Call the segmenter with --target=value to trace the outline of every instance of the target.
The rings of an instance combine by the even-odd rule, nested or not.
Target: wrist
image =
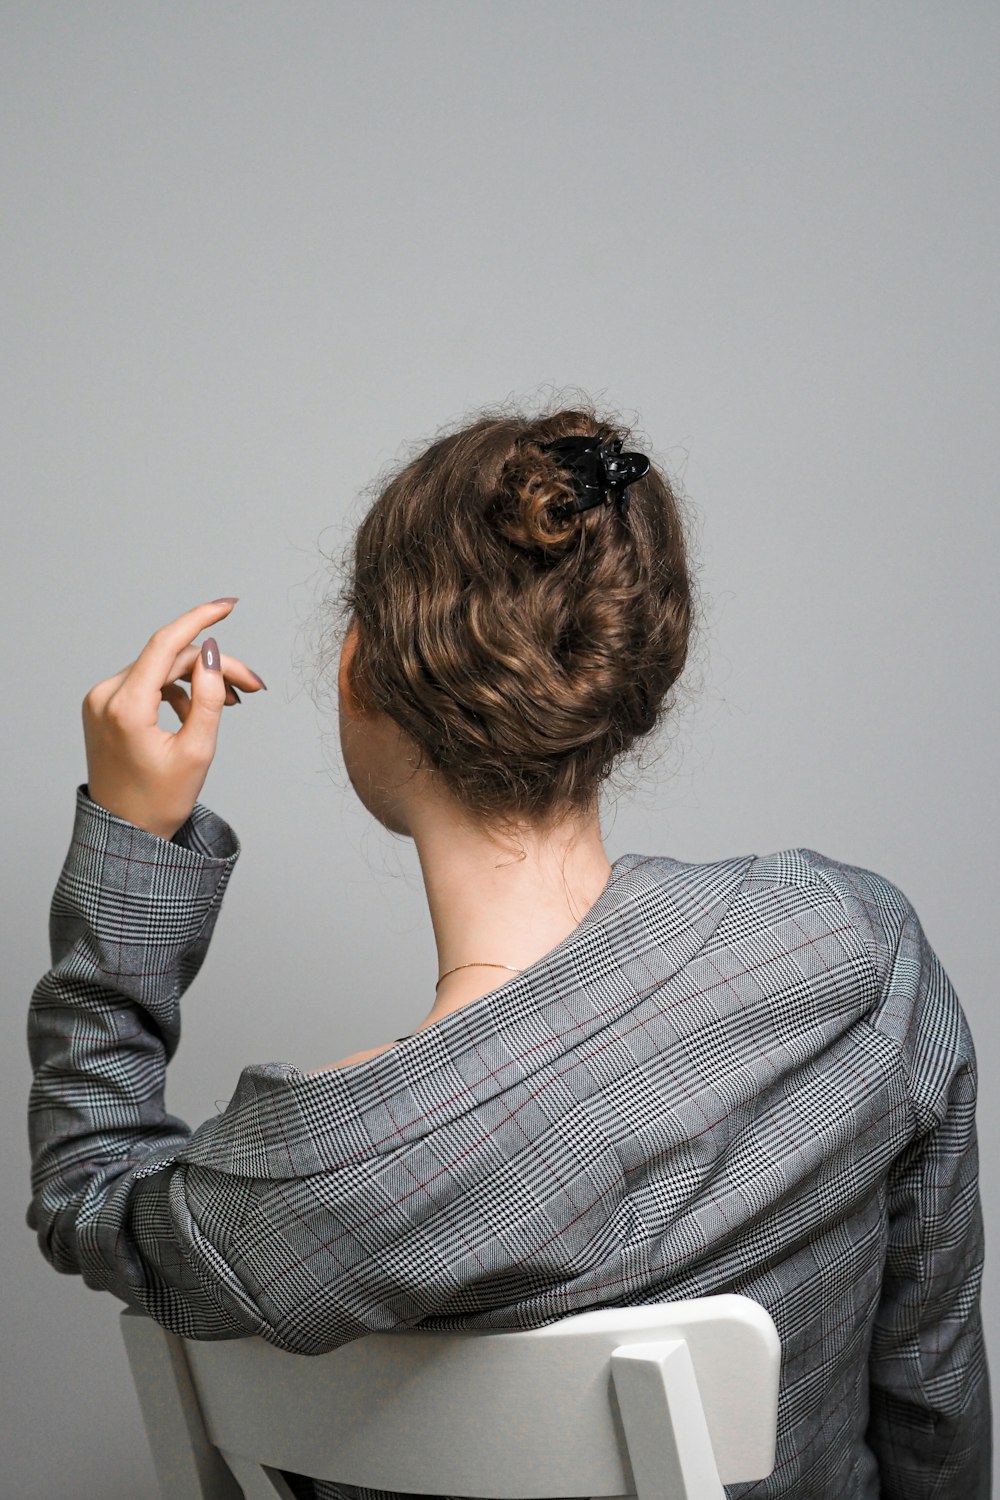
[[[95,791],[88,782],[85,786],[85,794],[94,805],[138,829],[169,842],[187,819],[183,818],[178,821],[158,819],[149,816],[140,809],[132,807],[126,802],[118,798],[105,796]]]

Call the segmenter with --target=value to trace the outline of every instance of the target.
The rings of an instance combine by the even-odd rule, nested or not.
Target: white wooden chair
[[[587,1311],[535,1330],[440,1332],[420,1329],[368,1335],[318,1357],[286,1353],[258,1338],[206,1342],[180,1339],[134,1308],[124,1309],[120,1322],[163,1500],[293,1500],[279,1470],[407,1493],[471,1497],[636,1497],[640,1500],[724,1500],[723,1484],[764,1478],[774,1465],[780,1346],[773,1320],[758,1303],[736,1294],[693,1300]]]

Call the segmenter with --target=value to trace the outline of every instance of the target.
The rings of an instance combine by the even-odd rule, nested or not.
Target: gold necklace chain
[[[513,972],[523,972],[523,969],[516,969],[511,966],[502,964],[482,963],[470,963],[458,965],[441,975],[435,987],[437,989],[445,976],[462,968],[476,966],[501,968],[508,969]]]

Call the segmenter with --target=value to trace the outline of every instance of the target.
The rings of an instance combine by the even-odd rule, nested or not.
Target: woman
[[[694,864],[659,855],[604,854],[598,790],[616,762],[658,724],[686,660],[692,592],[678,504],[667,480],[594,409],[486,416],[433,443],[387,484],[358,530],[348,584],[339,678],[342,747],[353,786],[377,819],[417,843],[440,961],[435,996],[413,996],[414,1032],[305,1073],[283,1063],[246,1066],[228,1108],[193,1131],[163,1109],[164,1070],[179,1041],[179,999],[200,969],[240,845],[231,829],[198,801],[231,687],[264,687],[242,661],[192,639],[230,614],[233,598],[198,606],[156,632],[134,662],[89,691],[83,708],[89,773],[51,913],[52,968],[35,989],[30,1008],[32,1201],[27,1217],[48,1260],[193,1339],[259,1335],[285,1350],[317,1354],[375,1329],[536,1327],[582,1309],[739,1292],[764,1304],[783,1345],[777,1465],[767,1481],[729,1488],[763,1497],[985,1497],[989,1492],[989,1392],[979,1307],[983,1246],[977,1174],[975,1051],[959,1001],[904,894],[885,877],[802,848]],[[161,697],[183,721],[175,735],[156,727]]]

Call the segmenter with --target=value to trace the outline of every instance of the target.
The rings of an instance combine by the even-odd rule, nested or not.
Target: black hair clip
[[[597,436],[572,436],[541,444],[542,449],[553,453],[560,466],[570,470],[577,493],[577,500],[564,506],[565,514],[575,514],[602,503],[616,504],[620,518],[626,521],[628,508],[627,486],[647,473],[650,467],[649,457],[637,452],[622,452],[622,439],[618,438],[604,444]]]

